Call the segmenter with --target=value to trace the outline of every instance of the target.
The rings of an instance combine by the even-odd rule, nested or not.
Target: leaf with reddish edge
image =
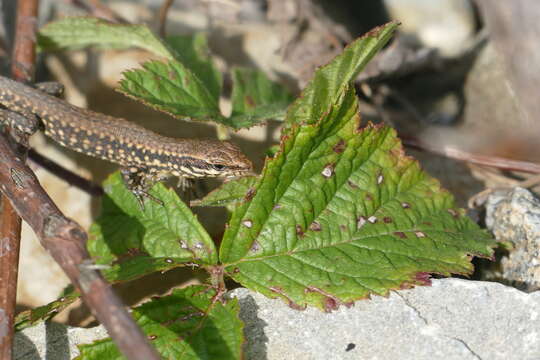
[[[286,122],[289,126],[295,123],[301,123],[310,124],[318,122],[328,109],[336,100],[347,86],[356,79],[358,75],[373,57],[389,40],[399,24],[398,22],[391,22],[375,28],[347,46],[343,52],[326,65],[318,69],[302,93],[289,108],[287,112]]]
[[[370,125],[360,130],[356,96],[352,88],[347,88],[317,124],[293,125],[282,139],[279,152],[267,162],[259,181],[254,185],[251,198],[242,202],[233,214],[221,245],[220,258],[230,276],[243,285],[271,297],[278,297],[299,309],[311,304],[328,312],[373,294],[386,295],[390,289],[428,284],[427,273],[448,275],[452,273],[466,274],[473,270],[469,255],[491,257],[493,242],[490,236],[465,216],[462,210],[455,209],[452,196],[440,187],[439,183],[421,170],[417,162],[405,155],[394,130],[388,127]]]

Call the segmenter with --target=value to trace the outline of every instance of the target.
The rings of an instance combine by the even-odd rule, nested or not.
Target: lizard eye
[[[216,170],[221,171],[225,169],[225,165],[219,164],[213,164],[212,167]]]

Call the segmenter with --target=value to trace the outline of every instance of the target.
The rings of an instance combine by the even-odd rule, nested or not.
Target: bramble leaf
[[[217,262],[216,250],[212,240],[191,211],[178,197],[174,191],[166,189],[162,184],[157,184],[150,193],[164,202],[163,206],[147,198],[143,212],[135,198],[125,187],[119,173],[115,173],[103,184],[107,195],[104,198],[102,216],[92,225],[87,248],[98,264],[111,264],[111,269],[104,270],[104,274],[108,280],[116,282],[130,280],[157,271],[170,269],[192,263],[202,265],[213,264]]]
[[[206,36],[202,33],[198,33],[193,35],[172,36],[167,38],[167,44],[175,51],[175,58],[187,68],[191,70],[195,76],[197,76],[206,87],[214,99],[218,99],[221,93],[222,81],[222,74],[215,66],[210,55]]]
[[[231,122],[235,128],[249,127],[270,119],[282,120],[285,114],[286,109],[293,99],[289,92],[281,85],[272,81],[261,71],[253,69],[241,68],[234,68],[232,71],[233,89],[232,94],[232,107]]]
[[[38,323],[52,319],[56,315],[79,298],[80,294],[72,289],[63,296],[45,305],[23,311],[17,314],[15,318],[15,324],[14,326],[16,331],[20,331],[26,328],[37,325]]]
[[[228,274],[243,285],[271,297],[280,297],[296,307],[311,305],[330,310],[373,294],[386,294],[389,290],[417,284],[427,284],[430,273],[448,274],[455,273],[465,274],[471,271],[470,255],[491,256],[492,241],[489,235],[456,209],[451,195],[440,188],[439,183],[421,170],[418,163],[405,155],[394,130],[388,127],[371,125],[358,130],[357,100],[352,87],[346,89],[319,122],[309,125],[294,125],[282,140],[280,152],[267,162],[260,180],[252,191],[251,200],[245,200],[232,215],[221,246],[220,257]]]
[[[237,300],[233,299],[224,304],[212,301],[215,292],[202,286],[192,286],[187,288],[174,290],[172,294],[164,297],[154,299],[134,309],[132,314],[141,328],[147,335],[163,359],[240,359],[242,354],[241,346],[243,341],[243,324],[239,318],[239,306]],[[103,359],[123,359],[114,344],[109,338],[85,345],[79,345],[81,353],[79,360]]]
[[[38,43],[40,50],[47,51],[52,51],[64,49],[79,49],[91,46],[104,47],[120,49],[124,49],[134,47],[142,48],[155,54],[170,60],[174,58],[168,48],[144,25],[114,24],[97,18],[87,17],[68,17],[50,23],[41,28],[38,34]]]
[[[337,56],[328,64],[318,69],[311,80],[301,94],[289,108],[287,112],[287,126],[296,123],[303,123],[310,124],[318,122],[331,105],[335,103],[337,97],[341,95],[344,90],[357,76],[378,51],[386,44],[393,34],[399,23],[395,22],[392,22],[376,28],[364,35],[347,46],[341,54]]]
[[[158,110],[179,118],[206,121],[215,121],[229,126],[228,120],[221,115],[218,102],[219,97],[210,90],[192,71],[180,62],[173,60],[167,63],[152,61],[143,64],[143,69],[130,70],[123,73],[123,78],[120,82],[119,91]]]

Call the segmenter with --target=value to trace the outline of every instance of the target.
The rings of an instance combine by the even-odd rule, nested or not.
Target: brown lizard
[[[42,123],[46,135],[67,148],[92,156],[119,164],[124,181],[142,205],[144,196],[159,201],[147,193],[153,183],[172,175],[182,178],[229,177],[244,175],[252,171],[252,164],[236,145],[229,142],[205,139],[184,139],[165,137],[124,119],[114,117],[77,107],[37,89],[0,76],[0,104],[9,110],[7,121],[10,126],[26,134],[34,134]]]

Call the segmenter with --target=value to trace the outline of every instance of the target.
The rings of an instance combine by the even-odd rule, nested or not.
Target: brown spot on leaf
[[[256,192],[255,188],[250,188],[245,195],[244,199],[245,201],[249,201],[253,198],[256,193]]]
[[[326,312],[330,312],[334,310],[337,310],[342,303],[337,297],[317,287],[312,286],[308,286],[303,292],[308,293],[313,292],[318,293],[324,296],[324,311]]]
[[[295,226],[296,230],[296,234],[301,237],[304,236],[304,232],[301,226],[301,225],[298,224]]]
[[[455,210],[453,209],[447,209],[447,210],[453,217],[457,219],[459,217],[459,213]]]
[[[321,231],[321,226],[319,222],[315,221],[314,221],[310,224],[309,228],[310,230],[315,231]]]
[[[245,102],[248,106],[250,108],[254,108],[256,106],[255,102],[251,96],[247,95],[245,97]]]
[[[392,218],[388,217],[384,217],[383,220],[384,223],[391,223],[393,222]]]
[[[394,236],[395,235],[403,239],[407,238],[406,234],[403,232],[394,232]]]
[[[333,151],[339,154],[343,152],[345,149],[346,142],[342,139],[340,139],[340,141],[333,147]]]
[[[350,187],[354,189],[358,188],[358,185],[357,185],[353,182],[351,180],[347,180],[349,181],[347,182]]]
[[[370,193],[366,193],[365,198],[366,201],[372,201],[373,199],[372,195]]]
[[[302,311],[306,309],[307,305],[302,306],[292,301],[290,297],[286,295],[282,288],[278,286],[273,286],[269,287],[269,289],[274,292],[280,295],[286,299],[287,299],[289,307],[293,309]]]
[[[417,272],[415,275],[415,281],[425,286],[430,286],[432,285],[430,273],[426,272]]]

